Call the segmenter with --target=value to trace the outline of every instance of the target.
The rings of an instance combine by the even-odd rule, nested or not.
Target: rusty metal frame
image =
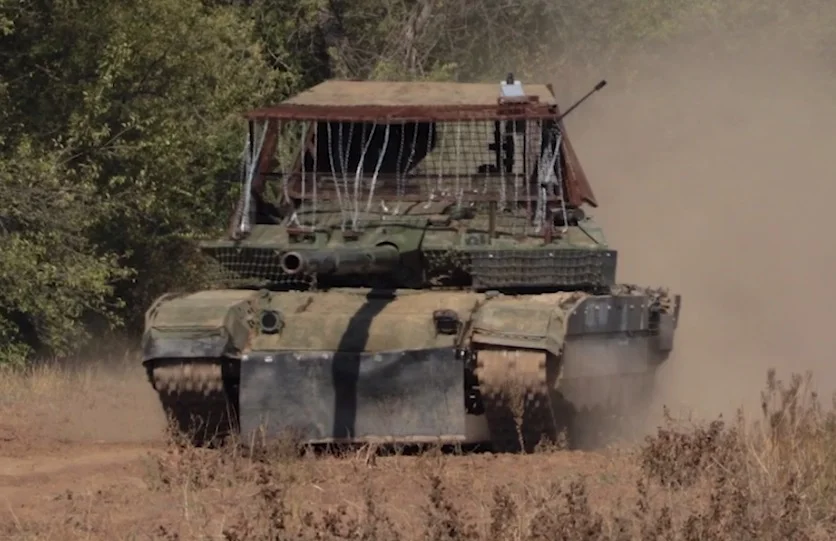
[[[281,104],[276,106],[256,109],[247,113],[243,116],[250,121],[281,120],[353,122],[418,122],[487,121],[556,119],[560,114],[557,105],[541,103],[533,100],[529,102],[505,102],[494,105],[397,106],[381,105],[370,106],[364,105],[341,106],[326,105]]]

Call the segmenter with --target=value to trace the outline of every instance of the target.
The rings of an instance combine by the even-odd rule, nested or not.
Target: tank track
[[[552,440],[557,432],[558,421],[547,383],[547,358],[545,353],[532,351],[492,349],[478,351],[475,373],[478,379],[482,405],[490,427],[492,449],[497,452],[531,452],[544,436]],[[149,362],[147,366],[149,380],[157,393],[166,415],[172,420],[177,431],[199,445],[215,442],[234,432],[237,426],[237,383],[228,375],[233,361],[207,358],[203,359],[166,359]]]
[[[219,359],[204,358],[200,359],[170,359],[153,361],[147,365],[149,380],[156,391],[165,412],[181,435],[185,435],[195,443],[202,444],[213,442],[223,438],[232,433],[237,425],[237,383],[229,375],[229,366],[232,362]]]
[[[569,418],[564,407],[569,405],[557,401],[558,396],[549,388],[548,367],[548,353],[538,351],[508,349],[480,349],[476,355],[475,374],[478,380],[481,399],[491,434],[491,444],[494,452],[532,452],[543,439],[554,442]]]

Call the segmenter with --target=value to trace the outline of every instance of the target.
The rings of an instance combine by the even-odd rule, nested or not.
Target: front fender
[[[212,358],[225,357],[238,358],[248,346],[253,334],[256,306],[263,293],[254,291],[230,290],[211,290],[182,295],[169,295],[159,298],[148,311],[142,341],[143,362],[163,358]]]
[[[627,338],[639,336],[650,337],[654,348],[661,352],[672,351],[675,331],[677,326],[681,300],[678,295],[664,298],[667,303],[659,303],[659,294],[640,290],[632,293],[607,295],[593,295],[582,293],[557,293],[492,299],[481,306],[475,314],[471,341],[477,344],[547,351],[559,357],[566,342],[581,339],[598,339]]]

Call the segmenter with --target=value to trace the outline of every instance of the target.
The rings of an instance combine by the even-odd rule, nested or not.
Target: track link
[[[185,435],[195,443],[204,444],[229,435],[237,424],[237,383],[229,377],[228,368],[229,361],[218,359],[166,359],[152,361],[147,366],[150,380],[159,397],[166,415],[170,418],[181,435]]]
[[[512,349],[481,349],[477,352],[475,373],[478,379],[481,398],[490,429],[492,448],[498,452],[531,452],[544,439],[554,441],[559,434],[563,419],[563,412],[558,410],[553,403],[548,381],[548,354],[540,351]]]

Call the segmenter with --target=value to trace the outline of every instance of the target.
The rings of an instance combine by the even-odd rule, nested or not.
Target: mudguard
[[[651,291],[638,291],[627,294],[603,295],[591,295],[580,293],[556,293],[525,297],[505,297],[494,299],[480,307],[474,316],[472,341],[478,344],[546,351],[556,356],[562,355],[567,343],[583,340],[603,341],[642,337],[658,352],[671,351],[679,313],[680,299],[678,295],[671,297]]]
[[[265,297],[265,292],[238,290],[210,290],[182,295],[167,295],[157,300],[146,313],[145,332],[142,339],[143,361],[170,358],[239,358],[251,339],[254,308],[260,298]]]

